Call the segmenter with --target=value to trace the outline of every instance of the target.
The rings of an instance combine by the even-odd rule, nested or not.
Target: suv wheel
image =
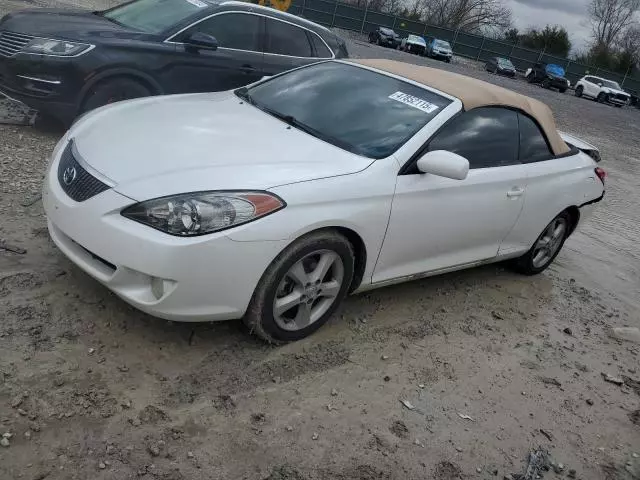
[[[577,97],[581,97],[583,93],[583,87],[584,86],[580,85],[576,87],[575,92],[575,96]]]

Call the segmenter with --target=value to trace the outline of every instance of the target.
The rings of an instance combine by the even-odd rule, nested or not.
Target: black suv
[[[369,33],[369,43],[375,43],[381,46],[387,46],[393,48],[397,48],[400,44],[401,40],[399,35],[393,30],[389,28],[382,27],[378,27],[377,29]]]
[[[557,88],[560,93],[564,93],[571,83],[565,77],[565,72],[563,68],[556,64],[536,63],[526,74],[527,81],[530,83],[539,83],[544,88]]]
[[[105,11],[61,10],[39,9],[8,14],[0,22],[0,91],[68,124],[81,113],[112,102],[149,95],[215,91],[232,89],[284,71],[324,59],[348,57],[347,50],[343,40],[324,27],[296,16],[249,3],[232,1],[219,3],[213,0],[136,0]]]

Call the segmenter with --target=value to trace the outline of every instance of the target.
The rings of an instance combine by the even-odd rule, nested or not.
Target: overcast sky
[[[508,5],[511,9],[514,25],[521,31],[531,27],[543,27],[548,24],[563,26],[568,30],[573,47],[573,51],[583,49],[590,38],[590,28],[588,24],[587,7],[589,0],[506,0]]]

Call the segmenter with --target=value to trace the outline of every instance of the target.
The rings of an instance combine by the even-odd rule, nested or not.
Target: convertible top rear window
[[[238,91],[239,95],[247,96],[254,105],[304,131],[353,153],[372,158],[383,158],[391,155],[449,104],[451,100],[431,91],[395,78],[362,68],[339,62],[324,62],[283,74],[246,90]]]

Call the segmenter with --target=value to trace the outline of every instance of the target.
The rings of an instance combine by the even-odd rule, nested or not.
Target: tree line
[[[541,50],[552,55],[569,57],[578,62],[628,75],[640,67],[640,0],[591,0],[586,10],[591,28],[591,38],[587,47],[581,51],[572,51],[572,45],[569,34],[565,27],[558,25],[548,25],[543,28],[531,27],[522,32],[513,27],[512,14],[504,0],[346,0],[349,4],[443,27],[485,35],[531,49]]]

